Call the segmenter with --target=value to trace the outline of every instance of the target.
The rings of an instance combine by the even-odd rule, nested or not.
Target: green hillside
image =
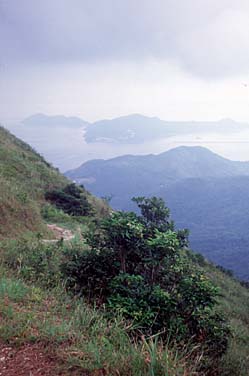
[[[131,213],[111,213],[103,202],[71,184],[27,145],[1,128],[1,182],[0,301],[0,349],[6,355],[0,359],[8,371],[22,364],[23,372],[30,374],[44,363],[43,375],[86,376],[118,375],[127,376],[171,376],[200,375],[246,376],[248,367],[249,324],[248,320],[249,290],[227,274],[192,252],[183,249],[184,237],[182,233],[175,230],[168,211],[161,202],[162,215],[157,222],[157,217],[139,217]],[[44,242],[42,231],[46,232],[45,221],[56,223],[74,232],[76,236],[69,241]],[[76,215],[83,206],[76,206],[83,193],[92,210]],[[35,364],[30,364],[31,355]]]
[[[53,188],[57,188],[66,185],[67,180],[28,145],[15,137],[2,127],[0,127],[0,238],[16,236],[21,234],[26,231],[45,231],[42,221],[41,214],[41,206],[44,201],[44,195],[45,191]]]
[[[14,136],[1,126],[0,129],[0,238],[11,238],[19,236],[28,231],[41,233],[48,232],[41,214],[45,201],[45,192],[65,187],[69,182],[58,170],[54,168],[41,156],[33,150],[30,146]],[[102,201],[85,192],[94,209],[99,215],[106,210],[105,206]]]

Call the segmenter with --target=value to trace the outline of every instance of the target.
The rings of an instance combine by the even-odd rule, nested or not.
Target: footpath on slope
[[[45,353],[44,349],[41,344],[27,344],[23,345],[18,348],[8,345],[0,343],[0,376],[51,376],[56,374],[57,363],[52,358],[52,357]]]
[[[18,346],[4,343],[0,341],[0,376],[45,376],[68,375],[68,372],[60,371],[58,367],[58,361],[51,353],[49,354],[44,345],[40,342],[34,343],[28,343]],[[47,227],[54,234],[54,239],[43,239],[42,241],[46,243],[55,243],[62,239],[65,241],[69,241],[75,238],[76,235],[71,230],[63,228],[55,224],[48,224]],[[80,373],[81,376],[101,376],[106,374],[102,370],[98,370],[91,372],[82,370]],[[70,371],[70,376],[79,375],[79,372]]]
[[[43,239],[43,242],[46,243],[52,243],[56,242],[60,240],[67,241],[69,241],[75,238],[75,235],[71,230],[60,227],[55,224],[48,224],[47,226],[50,231],[54,234],[54,239]]]
[[[86,369],[79,369],[76,367],[71,367],[67,370],[63,370],[61,361],[55,358],[52,353],[47,351],[42,343],[27,343],[18,347],[7,344],[0,343],[0,376],[72,376],[108,376],[106,370],[102,368],[90,371]]]

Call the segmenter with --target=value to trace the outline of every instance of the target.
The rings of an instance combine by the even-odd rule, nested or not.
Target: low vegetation
[[[129,330],[124,320],[120,317],[108,319],[99,310],[89,307],[83,300],[71,298],[61,287],[48,291],[41,288],[26,284],[19,279],[3,275],[0,279],[0,312],[1,316],[0,333],[1,340],[19,346],[26,342],[39,343],[51,353],[58,363],[58,373],[65,375],[100,375],[104,374],[111,375],[162,375],[173,374],[177,375],[194,374],[195,368],[200,361],[197,357],[192,365],[187,359],[191,355],[186,348],[180,353],[171,348],[162,345],[156,338],[144,339],[140,343],[130,340]],[[8,305],[2,304],[8,300]]]
[[[0,336],[4,341],[12,344],[32,342],[40,343],[53,353],[58,365],[58,370],[63,370],[63,374],[81,374],[87,370],[88,374],[101,374],[103,369],[109,375],[207,375],[211,374],[228,375],[246,375],[248,353],[245,344],[248,340],[247,304],[249,296],[248,291],[228,275],[206,262],[203,258],[183,249],[179,246],[183,239],[182,233],[172,230],[172,221],[165,221],[171,229],[164,232],[166,238],[161,239],[152,222],[145,227],[145,218],[123,213],[115,213],[102,222],[101,230],[97,224],[89,233],[89,225],[82,227],[83,239],[76,239],[69,243],[46,244],[37,236],[27,236],[21,240],[6,241],[1,243],[1,268],[0,295],[2,300]],[[137,247],[126,254],[122,254],[122,243],[134,244],[132,234],[137,238]],[[141,272],[149,248],[154,247],[155,261],[148,257],[145,274]],[[161,281],[162,268],[165,268],[167,281]],[[221,287],[219,295],[214,283]],[[133,221],[135,226],[129,225],[125,233],[125,227]],[[150,234],[142,234],[145,228]],[[168,243],[160,247],[162,240]],[[229,293],[226,287],[229,282]]]
[[[180,344],[191,342],[198,346],[198,352],[202,353],[204,365],[204,358],[212,359],[213,364],[227,349],[230,330],[223,315],[214,311],[219,291],[203,273],[191,263],[182,248],[187,242],[185,231],[175,231],[173,222],[169,219],[169,212],[162,200],[156,198],[148,199],[137,197],[136,201],[141,209],[142,216],[138,216],[133,213],[116,212],[102,222],[101,228],[96,228],[96,234],[88,240],[89,250],[85,251],[70,252],[67,256],[66,262],[62,265],[62,269],[67,278],[67,285],[77,294],[85,296],[89,301],[105,306],[111,317],[114,311],[128,319],[134,329],[132,334],[139,337],[143,335],[159,335],[162,340],[170,341],[171,334],[174,333],[174,341]]]
[[[109,210],[106,204],[102,201],[92,196],[83,188],[76,188],[76,186],[70,183],[67,179],[48,163],[28,145],[15,137],[0,125],[0,239],[21,237],[24,232],[39,232],[46,236],[48,232],[41,214],[44,206],[47,206],[45,195],[56,193],[60,195],[64,195],[64,199],[69,198],[70,204],[72,204],[72,198],[75,202],[71,210],[77,207],[79,211],[79,202],[81,202],[81,214],[85,215],[92,208],[94,208],[92,215],[95,219],[100,218],[107,214]],[[77,203],[77,190],[80,190],[81,199]]]
[[[0,342],[18,346],[34,342],[53,355],[57,365],[58,374],[69,375],[119,375],[130,376],[205,375],[246,376],[248,367],[249,324],[248,319],[249,291],[225,270],[221,270],[208,262],[200,255],[192,253],[187,247],[188,232],[176,230],[162,199],[141,197],[134,199],[140,210],[140,214],[110,211],[106,204],[92,197],[85,190],[67,182],[63,177],[57,185],[47,182],[39,192],[33,184],[34,193],[29,190],[30,175],[22,185],[28,200],[33,200],[32,207],[39,217],[40,226],[28,229],[27,225],[19,224],[20,217],[13,217],[11,209],[8,218],[13,227],[9,234],[3,235],[0,244]],[[69,241],[45,242],[43,228],[52,222],[71,230],[77,235]],[[8,167],[4,167],[4,182],[15,182],[17,193],[20,187],[13,171],[7,180]],[[11,136],[5,133],[12,150]],[[22,210],[28,207],[28,202],[22,204]],[[23,170],[23,166],[17,164],[15,168]],[[13,195],[13,209],[17,196]],[[52,169],[51,175],[59,173]]]
[[[4,128],[0,127],[0,240],[7,237],[11,238],[21,236],[23,232],[32,231],[38,231],[46,233],[46,227],[45,227],[39,210],[44,202],[44,197],[45,191],[58,188],[63,187],[67,184],[67,180],[28,145],[23,142],[12,135]]]

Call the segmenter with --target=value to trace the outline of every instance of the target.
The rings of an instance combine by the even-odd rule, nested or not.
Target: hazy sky
[[[157,116],[167,120],[179,119],[186,120],[194,119],[209,120],[228,117],[249,122],[249,0],[243,0],[41,0],[0,0],[0,104],[0,122],[12,119],[19,119],[38,112],[53,114],[76,115],[90,121],[133,113]]]

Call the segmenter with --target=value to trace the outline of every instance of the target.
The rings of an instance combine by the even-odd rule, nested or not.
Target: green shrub
[[[62,266],[62,272],[68,280],[68,286],[93,301],[105,305],[110,312],[116,311],[132,322],[134,328],[145,334],[150,335],[160,332],[165,339],[173,332],[176,339],[179,343],[189,341],[190,338],[200,346],[205,353],[214,358],[218,357],[225,352],[229,335],[229,329],[223,317],[213,312],[219,292],[205,276],[195,268],[182,249],[186,241],[185,237],[188,233],[175,231],[173,222],[169,220],[168,210],[162,207],[162,203],[154,199],[146,199],[146,218],[137,216],[133,213],[115,212],[102,223],[101,230],[97,232],[95,237],[91,234],[89,243],[91,248],[87,253],[73,252],[66,254],[66,260]],[[162,216],[156,211],[162,211]]]
[[[92,208],[88,201],[85,193],[83,189],[79,187],[74,184],[70,184],[65,187],[66,188],[54,190],[46,192],[45,196],[46,200],[50,201],[53,204],[59,209],[63,210],[67,214],[75,216],[85,216],[91,214]]]
[[[64,251],[65,261],[62,263],[61,268],[62,273],[66,278],[67,282],[67,286],[71,288],[74,292],[74,293],[86,296],[90,300],[96,298],[100,301],[108,295],[109,288],[109,284],[114,277],[119,273],[119,265],[118,261],[114,259],[112,251],[107,249],[100,252],[96,249],[85,251],[78,249],[70,250],[72,249]]]

